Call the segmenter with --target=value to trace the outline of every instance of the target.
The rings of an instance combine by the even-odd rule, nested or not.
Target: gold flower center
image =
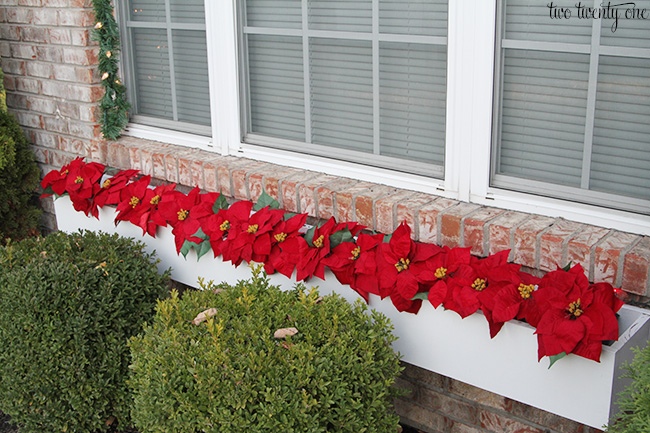
[[[441,267],[437,269],[434,274],[436,278],[441,279],[443,279],[447,277],[447,269],[443,267]]]
[[[177,212],[179,222],[184,220],[188,217],[189,213],[189,211],[182,209]]]
[[[535,289],[534,285],[526,285],[522,283],[521,283],[518,288],[520,295],[523,299],[527,299],[530,298],[532,293]]]
[[[357,247],[351,251],[351,257],[349,257],[349,260],[354,260],[358,259],[361,251],[360,247]]]
[[[84,179],[80,176],[78,176],[75,180],[75,184],[78,184],[83,183]]]
[[[276,234],[274,237],[277,242],[280,243],[285,241],[287,237],[287,234],[283,232],[283,233]]]
[[[160,200],[160,196],[159,195],[155,195],[150,201],[151,206],[152,205],[156,205],[158,204]]]
[[[320,235],[315,241],[314,239],[314,246],[318,247],[316,248],[321,248],[323,247],[324,239],[324,235]]]
[[[249,233],[256,233],[260,227],[256,224],[252,225],[249,225],[247,231]]]
[[[140,203],[140,199],[138,197],[132,196],[129,202],[130,206],[131,204],[132,208],[134,208]]]
[[[579,297],[578,300],[569,304],[568,310],[570,314],[577,318],[583,314],[583,310],[581,308],[581,301]]]
[[[398,262],[394,265],[398,272],[399,273],[408,269],[410,264],[410,260],[407,258],[400,258]]]
[[[223,233],[224,232],[230,229],[230,224],[228,220],[226,220],[220,225],[220,229]]]
[[[109,179],[107,179],[103,182],[102,187],[103,188],[108,188],[110,186],[111,182],[111,180]]]
[[[477,291],[483,291],[486,287],[487,285],[486,280],[479,278],[477,278],[473,283],[471,287]]]

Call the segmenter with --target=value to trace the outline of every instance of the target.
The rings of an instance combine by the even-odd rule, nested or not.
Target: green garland
[[[126,99],[126,89],[119,77],[118,55],[120,47],[120,39],[119,30],[114,15],[114,10],[110,0],[93,0],[93,6],[96,22],[93,32],[93,39],[99,43],[99,70],[105,92],[100,102],[101,115],[100,120],[101,129],[103,137],[112,140],[118,139],[128,122],[128,112],[130,105]]]

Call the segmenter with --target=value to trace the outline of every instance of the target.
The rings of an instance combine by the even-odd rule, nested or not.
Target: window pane
[[[190,23],[205,24],[204,11],[204,0],[170,0],[170,9],[171,21],[175,23]]]
[[[163,1],[155,0],[130,0],[129,5],[130,20],[136,21],[165,22],[166,18],[165,5]]]
[[[321,1],[312,0],[308,1],[309,9],[309,28],[316,30],[365,32],[372,32],[372,0],[319,0]]]
[[[259,27],[280,28],[291,28],[293,29],[302,27],[302,23],[301,0],[246,0],[246,13],[247,25]]]
[[[314,143],[331,145],[337,147],[373,153],[373,97],[372,50],[370,41],[360,41],[311,38],[310,43],[310,59],[312,138]]]
[[[169,119],[173,118],[170,78],[169,71],[169,56],[166,30],[132,28],[133,58],[135,73],[137,96],[137,108],[138,114],[144,114]]]
[[[305,141],[305,122],[302,38],[258,35],[248,35],[250,101],[251,121],[251,132],[300,141]]]
[[[379,31],[383,33],[447,37],[447,1],[435,0],[412,0],[408,1],[390,0],[379,0]]]
[[[589,56],[538,51],[505,50],[503,70],[500,155],[497,172],[527,179],[539,180],[571,186],[580,187],[586,116]]]
[[[592,19],[579,19],[575,16],[576,12],[573,4],[563,5],[571,9],[574,15],[571,19],[551,19],[549,13],[548,2],[541,2],[537,0],[506,0],[505,31],[505,38],[519,40],[583,44],[589,44],[591,40]]]
[[[602,20],[601,35],[601,44],[607,46],[615,46],[650,49],[650,25],[648,20],[628,19],[624,19],[620,17],[614,32],[611,30],[615,20]]]
[[[172,36],[174,55],[174,69],[176,88],[176,98],[178,121],[210,125],[210,111],[208,75],[207,52],[206,35],[204,31],[174,30]]]
[[[591,171],[591,189],[615,193],[646,199],[650,199],[650,147],[649,143],[650,131],[650,59],[635,59],[601,56],[600,60]]]
[[[446,47],[442,47],[418,44],[382,43],[380,47],[380,105],[381,155],[397,156],[405,159],[442,164],[444,160],[446,92]]]

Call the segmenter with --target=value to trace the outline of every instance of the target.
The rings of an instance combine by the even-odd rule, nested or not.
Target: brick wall
[[[431,195],[234,157],[223,157],[210,152],[126,137],[111,143],[102,142],[96,122],[96,103],[102,92],[96,67],[97,49],[89,37],[93,22],[89,0],[0,0],[0,51],[8,94],[7,103],[32,141],[36,156],[45,174],[80,156],[120,169],[135,168],[159,180],[221,192],[231,198],[255,200],[263,190],[280,201],[285,211],[308,212],[312,217],[356,221],[380,232],[392,232],[403,219],[412,226],[414,239],[443,245],[470,247],[475,255],[482,256],[511,248],[511,259],[539,273],[564,265],[570,261],[582,263],[592,280],[607,281],[626,290],[631,298],[649,296],[650,238],[563,220],[464,203]],[[428,432],[586,432],[592,429],[433,373],[408,366],[401,382],[412,391],[396,405],[404,420]],[[42,202],[46,211],[43,222],[45,227],[56,228],[51,198]]]

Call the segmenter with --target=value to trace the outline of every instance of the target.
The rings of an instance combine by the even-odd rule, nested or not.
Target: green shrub
[[[614,433],[645,433],[650,432],[650,345],[641,350],[635,349],[636,354],[632,363],[625,366],[627,372],[624,377],[631,378],[633,381],[622,394],[618,403],[620,408],[620,412],[610,424],[607,431]]]
[[[12,115],[6,112],[0,111],[0,240],[8,238],[21,239],[31,234],[37,233],[40,211],[37,200],[34,196],[39,180],[40,174],[28,141],[20,127]]]
[[[153,325],[145,327],[144,334],[130,341],[133,359],[131,382],[135,401],[132,416],[136,427],[143,432],[262,432],[305,433],[328,432],[397,432],[398,420],[392,409],[392,399],[399,392],[392,386],[401,369],[398,358],[389,345],[394,340],[387,317],[373,311],[368,315],[366,306],[361,302],[351,305],[338,296],[319,297],[315,291],[306,293],[303,285],[287,293],[269,284],[257,269],[252,280],[239,282],[236,286],[203,284],[203,291],[186,292],[181,300],[173,291],[171,298],[159,303]],[[198,314],[214,307],[217,315],[198,325],[191,323]],[[274,338],[275,330],[294,327],[300,332],[285,339]]]
[[[12,422],[21,425],[21,433],[40,432],[74,432],[85,433],[108,430],[129,425],[132,400],[126,381],[130,362],[128,339],[142,330],[142,323],[153,315],[157,299],[167,291],[168,274],[159,275],[152,256],[143,252],[143,244],[113,235],[84,232],[72,234],[55,233],[45,238],[31,238],[0,248],[0,377],[0,410],[12,417]]]

